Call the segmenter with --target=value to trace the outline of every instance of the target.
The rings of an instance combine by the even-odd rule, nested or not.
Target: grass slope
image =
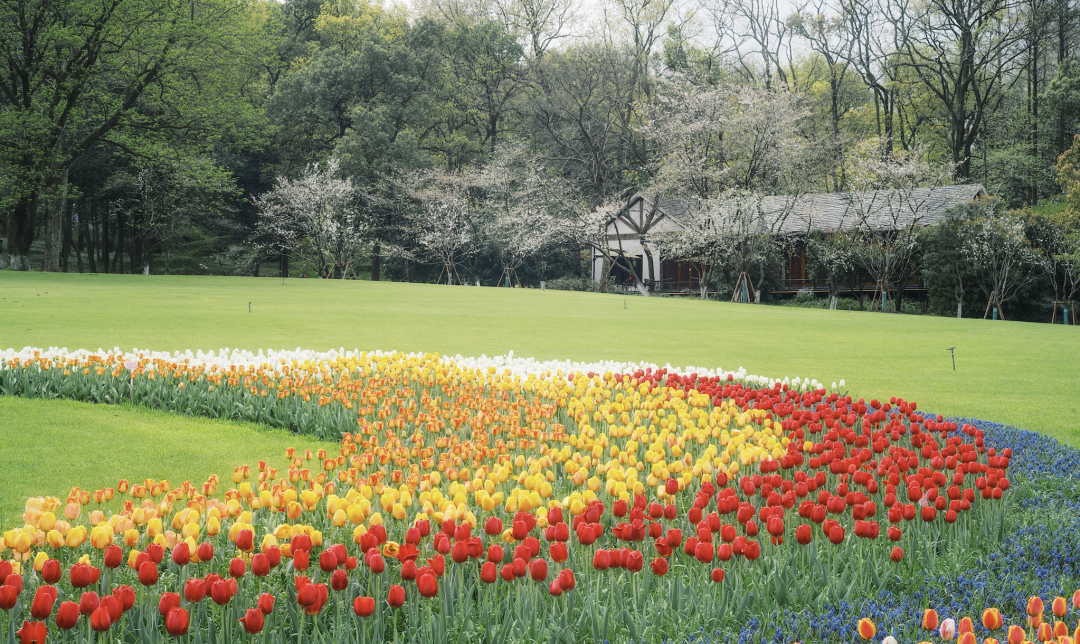
[[[71,349],[113,347],[162,350],[238,348],[354,348],[494,355],[513,350],[516,355],[581,360],[618,359],[748,370],[763,375],[814,377],[827,384],[845,378],[853,395],[870,398],[894,395],[917,401],[922,409],[1016,424],[1080,445],[1080,328],[1007,322],[729,304],[690,299],[623,297],[587,293],[356,281],[288,280],[284,286],[276,279],[15,273],[2,270],[0,280],[0,347],[65,346]],[[946,347],[956,345],[957,371],[953,372]]]
[[[137,407],[101,406],[69,401],[0,397],[0,430],[5,476],[0,477],[0,532],[19,523],[26,498],[49,494],[63,498],[74,485],[90,490],[116,485],[121,478],[140,483],[146,478],[167,479],[175,485],[187,479],[200,486],[213,472],[222,477],[223,489],[232,486],[231,476],[235,467],[245,464],[255,466],[258,460],[280,456],[289,445],[299,449],[336,448],[331,444],[304,439],[284,431],[259,428],[253,425],[178,416]]]

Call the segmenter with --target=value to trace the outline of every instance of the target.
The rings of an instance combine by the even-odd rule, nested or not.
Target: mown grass
[[[1013,424],[1080,445],[1080,328],[1022,323],[703,302],[695,299],[623,297],[590,293],[356,281],[250,278],[47,274],[0,271],[0,347],[65,346],[71,349],[109,347],[167,350],[234,348],[354,348],[494,355],[513,350],[515,355],[582,360],[613,359],[749,370],[762,375],[814,377],[827,384],[845,378],[852,395],[870,397],[898,396],[917,401],[922,409]],[[953,371],[947,349],[955,345],[957,370]],[[28,433],[41,421],[32,417],[22,423]]]
[[[254,468],[258,460],[272,457],[279,463],[286,447],[333,450],[337,446],[254,425],[172,415],[139,407],[95,405],[70,401],[0,397],[0,438],[3,474],[0,478],[0,531],[17,525],[27,497],[53,494],[63,499],[74,485],[89,490],[115,485],[122,478],[141,483],[145,478],[168,479],[174,486],[186,480],[200,486],[214,472],[222,477],[223,489],[232,486],[232,470],[246,463]]]

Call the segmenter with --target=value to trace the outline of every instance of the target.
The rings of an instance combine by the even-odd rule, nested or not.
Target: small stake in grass
[[[248,304],[249,314],[251,311],[251,303],[249,300]]]
[[[955,346],[953,346],[946,349],[950,351],[951,354],[953,370],[956,371],[955,357],[955,353],[954,352]]]
[[[627,307],[626,304],[626,300],[624,300],[624,309],[628,308]]]

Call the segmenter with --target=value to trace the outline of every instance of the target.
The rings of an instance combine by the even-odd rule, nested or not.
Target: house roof
[[[980,183],[907,190],[886,190],[861,192],[809,194],[796,197],[771,196],[762,198],[759,206],[765,214],[780,220],[777,232],[781,234],[794,234],[817,230],[828,232],[851,228],[860,223],[876,230],[902,229],[910,225],[914,219],[919,226],[934,226],[941,220],[949,209],[987,194]],[[681,225],[690,214],[688,206],[684,201],[662,196],[657,206],[662,213]],[[645,196],[638,193],[628,201],[627,208]]]

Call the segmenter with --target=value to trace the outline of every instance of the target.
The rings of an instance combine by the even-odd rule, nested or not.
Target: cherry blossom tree
[[[347,178],[337,178],[339,165],[336,159],[332,159],[324,165],[316,164],[309,165],[301,176],[295,180],[278,176],[274,189],[252,199],[259,213],[258,230],[263,238],[271,240],[266,244],[278,252],[291,254],[314,266],[319,276],[325,278],[344,277],[350,265],[355,263],[369,246],[372,224],[361,203],[361,191]]]

